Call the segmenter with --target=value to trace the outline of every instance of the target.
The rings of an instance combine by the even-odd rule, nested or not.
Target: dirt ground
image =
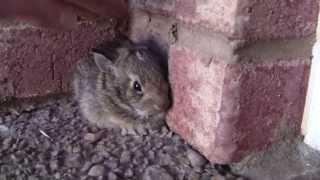
[[[272,148],[266,152],[253,155],[247,158],[243,162],[231,165],[223,165],[211,164],[195,151],[184,141],[166,127],[139,135],[132,135],[116,130],[102,129],[89,125],[87,121],[81,117],[77,104],[69,97],[50,99],[42,103],[28,104],[21,104],[17,106],[8,106],[0,108],[0,180],[49,180],[53,179],[72,180],[84,180],[88,179],[109,180],[135,179],[140,180],[227,180],[254,179],[260,180],[269,179],[293,179],[297,180],[304,179],[320,179],[320,170],[320,155],[302,144],[300,139],[293,142],[285,142]],[[242,178],[235,174],[242,174]]]

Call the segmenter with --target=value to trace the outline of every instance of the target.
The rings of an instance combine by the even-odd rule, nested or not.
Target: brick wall
[[[73,66],[78,60],[88,53],[89,49],[99,43],[105,40],[112,39],[114,35],[114,23],[107,20],[99,22],[85,22],[79,23],[78,27],[73,30],[67,31],[61,31],[46,29],[41,29],[22,22],[8,22],[4,21],[0,22],[0,96],[1,102],[5,101],[8,97],[25,98],[68,92],[70,90],[69,83]]]
[[[136,11],[132,15],[130,36],[135,40],[152,38],[157,40],[168,51],[169,59],[169,70],[174,102],[167,119],[168,125],[208,158],[211,162],[227,163],[241,160],[245,156],[255,151],[262,150],[272,143],[287,138],[293,138],[299,135],[310,65],[311,48],[314,41],[318,8],[317,0],[293,1],[284,1],[268,0],[264,1],[220,0],[203,1],[187,0],[172,0],[160,1],[136,0],[131,2]]]

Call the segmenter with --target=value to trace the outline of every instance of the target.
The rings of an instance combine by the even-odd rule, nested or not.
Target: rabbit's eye
[[[134,90],[139,93],[142,93],[142,88],[139,82],[138,81],[134,81],[133,86]]]

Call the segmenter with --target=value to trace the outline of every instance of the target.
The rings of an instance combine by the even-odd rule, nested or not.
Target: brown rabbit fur
[[[147,46],[135,44],[126,38],[122,37],[107,45],[103,48],[92,53],[89,58],[80,60],[75,71],[73,82],[75,97],[78,101],[83,115],[92,123],[100,127],[108,127],[112,128],[117,127],[128,129],[133,129],[140,125],[146,125],[152,122],[163,121],[164,116],[170,105],[169,86],[166,76],[165,69],[160,65],[161,57],[151,51]]]

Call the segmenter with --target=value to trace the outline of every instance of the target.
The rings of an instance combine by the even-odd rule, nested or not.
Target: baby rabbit
[[[161,67],[160,56],[157,55],[146,46],[135,44],[126,38],[122,38],[111,43],[102,49],[93,51],[89,59],[79,60],[75,72],[73,82],[75,97],[78,101],[83,115],[92,123],[100,127],[113,128],[119,127],[128,130],[133,130],[138,126],[154,122],[162,124],[156,121],[163,121],[166,112],[170,106],[169,89],[169,85],[165,74],[165,70]]]

